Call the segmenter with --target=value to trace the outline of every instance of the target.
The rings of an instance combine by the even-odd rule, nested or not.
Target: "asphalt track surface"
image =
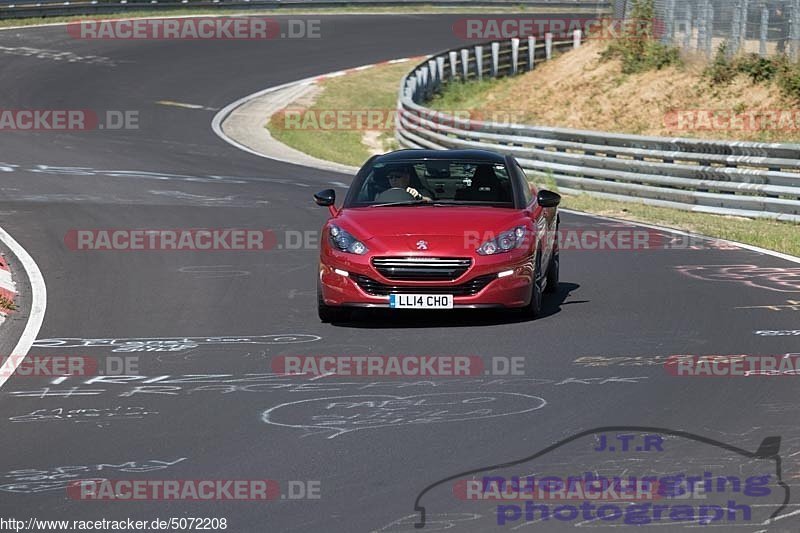
[[[800,428],[797,423],[797,381],[791,378],[724,379],[681,378],[668,375],[658,357],[680,354],[781,354],[798,352],[798,336],[757,336],[756,330],[797,330],[798,311],[740,307],[779,305],[800,297],[798,264],[747,250],[563,251],[559,293],[547,299],[545,316],[535,322],[484,312],[394,317],[357,315],[351,324],[322,325],[315,314],[316,249],[257,252],[73,252],[63,241],[69,229],[240,227],[298,231],[318,231],[328,213],[311,202],[311,193],[349,177],[266,160],[240,151],[216,137],[209,126],[215,110],[261,88],[358,65],[433,52],[460,43],[449,29],[455,16],[322,16],[323,39],[258,41],[77,41],[61,27],[0,31],[2,108],[138,110],[139,130],[71,132],[3,132],[0,213],[3,227],[35,257],[48,286],[48,308],[39,339],[130,339],[113,343],[71,341],[30,350],[37,355],[138,356],[138,376],[131,382],[72,377],[57,383],[51,378],[13,376],[0,391],[0,517],[80,520],[226,517],[229,531],[413,531],[417,493],[433,483],[469,470],[523,458],[574,434],[606,426],[649,426],[690,433],[753,452],[766,436],[781,436],[782,478],[791,486],[800,475]],[[524,358],[524,376],[434,380],[347,378],[280,378],[268,375],[276,355],[470,355]],[[68,499],[64,484],[82,478],[135,479],[275,479],[320,481],[321,498],[264,502],[99,502]],[[720,448],[673,434],[662,452],[638,455],[591,452],[589,436],[561,457],[542,460],[565,476],[608,467],[623,471],[629,459],[686,472],[739,465]],[[493,531],[492,505],[468,508],[443,497],[429,501],[426,530]],[[58,60],[11,53],[18,46],[109,58],[100,62]],[[799,531],[791,516],[766,528],[742,521],[718,526],[713,531]],[[219,337],[239,340],[182,343],[173,351],[143,351],[145,340]],[[595,218],[564,214],[564,228],[613,228],[615,224]],[[579,520],[523,524],[523,530],[562,531],[575,528]],[[340,433],[312,426],[335,412],[351,431]],[[584,357],[640,357],[635,367],[620,358],[590,366],[575,361]],[[186,102],[210,109],[190,109],[157,105],[159,99]],[[745,265],[737,276],[721,275],[715,265]],[[610,521],[581,524],[592,528],[633,527]],[[682,531],[685,527],[666,522],[652,531]],[[490,410],[470,412],[470,401],[492,404]],[[332,401],[351,406],[328,409],[331,397],[360,396]],[[66,410],[107,409],[88,412],[67,419]],[[796,492],[783,515],[797,511]],[[252,337],[279,334],[278,344]],[[141,390],[142,380],[169,375]],[[263,422],[269,409],[279,425]],[[380,407],[391,396],[407,398]]]

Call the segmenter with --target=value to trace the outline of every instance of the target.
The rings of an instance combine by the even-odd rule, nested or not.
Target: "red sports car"
[[[530,186],[519,163],[512,157],[486,151],[402,150],[370,158],[357,174],[340,209],[335,207],[335,190],[323,190],[314,196],[316,204],[329,207],[331,216],[321,232],[318,289],[318,315],[323,322],[345,320],[353,307],[379,307],[400,309],[521,308],[534,317],[540,313],[543,293],[556,291],[559,274],[559,255],[557,242],[559,194]]]

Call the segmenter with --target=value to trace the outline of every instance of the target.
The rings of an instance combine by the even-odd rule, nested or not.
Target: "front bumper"
[[[464,274],[452,281],[398,281],[385,278],[371,265],[371,256],[357,256],[324,249],[318,269],[322,296],[326,305],[335,306],[370,307],[389,307],[389,293],[450,294],[454,295],[454,308],[515,308],[527,306],[530,301],[534,270],[532,257],[520,253],[473,257],[473,264]],[[503,278],[497,276],[501,273],[506,273]]]

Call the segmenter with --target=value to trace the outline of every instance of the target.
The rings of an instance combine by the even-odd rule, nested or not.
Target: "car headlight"
[[[331,244],[340,251],[360,255],[365,254],[368,250],[365,245],[350,234],[337,226],[331,225],[329,228],[329,236]]]
[[[510,230],[502,232],[499,236],[483,243],[477,250],[478,255],[495,255],[501,253],[505,253],[517,248],[521,247],[525,240],[528,231],[523,225]]]

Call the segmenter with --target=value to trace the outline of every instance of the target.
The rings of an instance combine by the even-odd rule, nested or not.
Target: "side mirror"
[[[329,207],[334,205],[335,201],[335,190],[331,189],[327,189],[314,194],[314,200],[317,205],[324,207]]]
[[[537,197],[537,201],[540,206],[546,208],[552,208],[556,207],[560,204],[561,200],[561,196],[559,194],[546,190],[540,190]]]

